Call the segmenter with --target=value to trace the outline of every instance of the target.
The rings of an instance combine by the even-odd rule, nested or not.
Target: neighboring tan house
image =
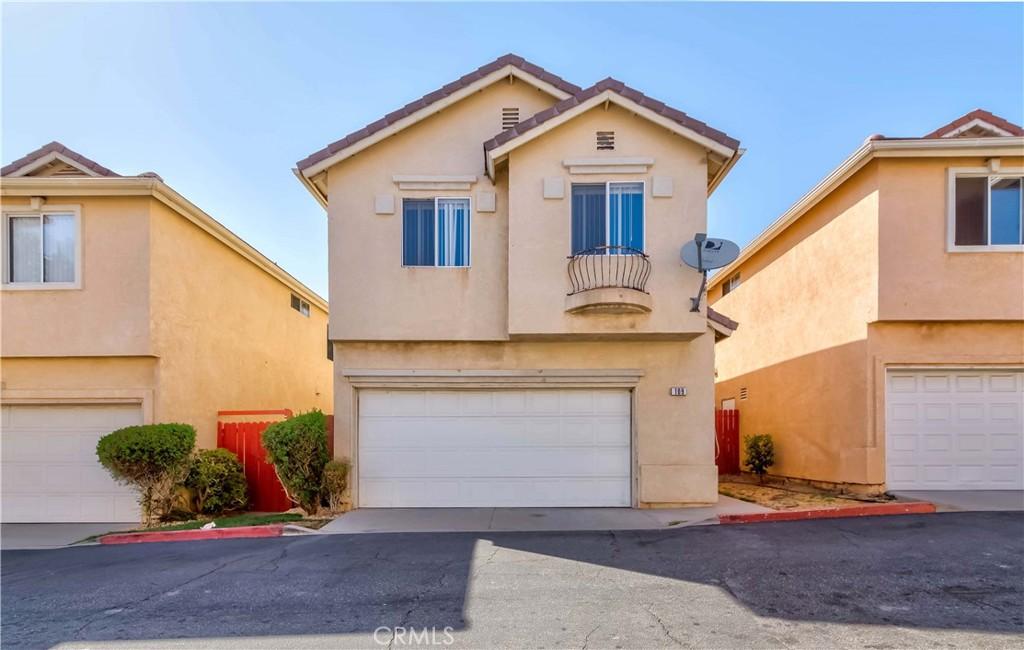
[[[776,442],[775,475],[841,485],[855,491],[912,490],[1018,490],[1024,488],[1024,250],[1021,221],[1024,132],[1021,127],[979,109],[919,139],[873,136],[754,241],[710,282],[709,302],[742,323],[736,334],[717,345],[717,397],[720,406],[739,408],[741,434],[771,434]]]
[[[185,422],[197,427],[199,447],[215,447],[217,410],[289,408],[330,410],[332,395],[325,301],[150,173],[124,177],[54,142],[4,167],[0,173],[3,218],[0,359],[2,378],[2,517],[4,522],[101,522],[138,521],[134,494],[115,484],[95,458],[97,437],[125,425],[158,422]]]
[[[353,503],[359,507],[586,506],[662,506],[716,502],[713,359],[715,334],[704,310],[692,314],[689,298],[698,292],[700,274],[680,263],[679,247],[705,229],[707,198],[741,155],[738,141],[615,80],[607,79],[585,90],[509,54],[392,113],[299,162],[295,173],[328,212],[332,342],[335,347],[335,450],[352,458]]]

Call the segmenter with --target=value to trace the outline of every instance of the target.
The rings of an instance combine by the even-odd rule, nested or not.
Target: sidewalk
[[[716,505],[707,507],[660,509],[604,508],[429,508],[359,509],[342,515],[319,530],[323,534],[423,532],[543,531],[644,530],[675,528],[694,525],[717,524],[719,515],[751,514],[771,511],[767,508],[721,495]]]

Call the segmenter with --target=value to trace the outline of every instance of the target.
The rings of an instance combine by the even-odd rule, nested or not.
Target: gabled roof
[[[708,281],[708,289],[714,288],[730,277],[750,258],[871,161],[877,158],[936,156],[957,157],[983,157],[1020,156],[1024,149],[1024,129],[984,110],[977,109],[924,136],[918,137],[889,137],[877,134],[868,137],[863,144],[745,247],[735,261],[717,271]],[[983,128],[981,133],[970,131],[979,121],[995,129]]]
[[[92,160],[66,147],[59,142],[53,141],[36,150],[16,160],[0,169],[0,177],[18,177],[28,175],[35,171],[59,161],[80,171],[82,175],[96,177],[120,177],[120,175]]]
[[[634,89],[619,81],[609,77],[538,113],[510,129],[506,130],[484,143],[485,150],[491,151],[516,139],[548,121],[561,115],[570,113],[589,100],[597,97],[606,91],[610,91],[683,127],[731,150],[739,149],[739,141],[717,130],[677,109],[673,108]]]
[[[579,87],[514,54],[506,54],[444,86],[394,111],[299,161],[296,166],[307,178],[327,166],[346,157],[343,153],[391,126],[406,127],[433,113],[432,109],[443,100],[453,95],[473,88],[482,82],[489,83],[488,77],[508,67],[510,73],[525,77],[530,81],[544,87],[560,99],[581,92]]]
[[[975,135],[981,137],[1018,136],[1024,136],[1024,128],[996,115],[982,109],[976,109],[924,136],[925,139],[960,137]]]
[[[16,160],[0,169],[3,182],[0,187],[4,196],[32,197],[89,196],[151,196],[200,228],[322,310],[328,311],[327,301],[226,227],[168,186],[159,175],[153,172],[144,172],[135,176],[123,176],[54,141]],[[51,166],[61,166],[55,172]]]

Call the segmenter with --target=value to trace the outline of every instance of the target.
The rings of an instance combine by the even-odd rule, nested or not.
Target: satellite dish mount
[[[697,296],[691,298],[691,312],[698,312],[700,308],[700,303],[706,288],[708,270],[724,267],[734,261],[739,256],[739,247],[734,243],[725,239],[708,238],[706,233],[697,233],[693,241],[687,242],[680,251],[680,257],[685,264],[698,270],[702,275],[701,283]]]

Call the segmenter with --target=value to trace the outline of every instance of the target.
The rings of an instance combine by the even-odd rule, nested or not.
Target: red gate
[[[217,422],[217,447],[229,450],[238,457],[243,466],[248,486],[250,505],[253,510],[259,512],[281,512],[292,508],[293,504],[287,496],[276,475],[273,465],[267,461],[266,453],[261,443],[262,432],[273,422],[269,421],[247,422]],[[219,411],[217,416],[276,415],[290,417],[293,413],[288,409],[275,410],[249,411]]]
[[[716,463],[718,467],[718,474],[740,474],[739,455],[739,410],[716,410],[715,414],[716,432]]]

